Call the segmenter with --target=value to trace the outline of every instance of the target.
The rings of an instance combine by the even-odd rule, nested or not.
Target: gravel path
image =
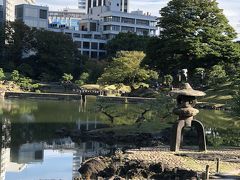
[[[175,168],[175,167],[202,172],[205,171],[206,165],[210,165],[210,172],[215,174],[216,168],[216,157],[221,157],[220,168],[220,173],[227,173],[231,174],[240,175],[240,150],[233,149],[235,150],[227,149],[219,151],[214,150],[210,150],[206,152],[183,151],[175,153],[174,152],[170,152],[168,148],[143,148],[139,150],[136,149],[130,150],[125,154],[125,158],[133,160],[140,160],[148,162],[161,162],[171,168]],[[197,157],[204,157],[205,159],[199,158]],[[232,162],[226,162],[231,160],[232,158]]]

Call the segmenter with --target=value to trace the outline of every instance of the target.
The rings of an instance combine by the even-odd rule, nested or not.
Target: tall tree
[[[57,33],[43,30],[37,32],[36,39],[37,39],[36,50],[36,54],[37,58],[35,62],[35,65],[40,68],[38,70],[39,75],[43,73],[45,73],[49,74],[52,78],[51,80],[56,80],[60,79],[63,73],[71,73],[73,70],[75,63],[77,51],[78,51],[71,38],[61,33]]]
[[[151,60],[149,65],[157,67],[166,72],[175,70],[179,68],[186,68],[193,69],[196,67],[208,67],[216,64],[222,61],[235,62],[233,61],[239,60],[240,54],[240,49],[238,45],[231,41],[237,36],[234,30],[228,23],[228,19],[223,15],[223,10],[219,9],[218,4],[215,0],[171,0],[166,7],[162,8],[160,12],[161,17],[159,18],[158,25],[160,28],[160,38],[157,45],[154,41],[152,46],[158,49],[149,49],[147,52],[148,58],[146,58]],[[153,51],[158,53],[154,55],[148,52]]]
[[[149,41],[151,38],[148,36],[140,36],[134,33],[129,32],[127,33],[120,33],[114,38],[108,41],[108,42],[106,45],[106,49],[108,53],[108,56],[113,57],[111,56],[115,56],[118,51],[145,51]]]
[[[105,70],[105,71],[102,75],[97,81],[101,84],[116,84],[121,83],[132,86],[133,88],[134,84],[145,82],[152,79],[157,79],[158,75],[156,71],[146,69],[145,67],[140,67],[141,63],[145,56],[146,55],[142,52],[136,51],[120,51],[119,53],[118,51],[116,58],[113,58],[113,60],[110,64]]]

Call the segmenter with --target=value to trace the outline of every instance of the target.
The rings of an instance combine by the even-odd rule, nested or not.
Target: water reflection
[[[54,170],[47,166],[56,166],[60,162],[64,160],[68,154],[68,164],[63,165],[67,167],[71,166],[68,171],[65,171],[64,177],[72,177],[78,177],[79,175],[78,170],[82,162],[89,158],[100,155],[105,155],[111,151],[108,146],[102,143],[96,142],[85,142],[77,144],[72,141],[71,138],[59,138],[49,139],[46,141],[38,141],[32,140],[32,142],[22,143],[17,144],[19,145],[12,144],[11,138],[19,138],[10,133],[11,129],[9,120],[4,119],[1,124],[2,129],[1,134],[1,172],[1,180],[8,179],[35,179],[37,176],[37,174],[30,173],[26,173],[30,169],[34,169],[38,167],[42,174],[47,174],[50,176],[47,178],[63,178],[57,174],[56,175],[57,167]],[[77,126],[83,129],[87,129],[98,128],[99,123],[93,123],[91,122],[82,124],[78,122]],[[55,157],[55,161],[48,164],[44,163],[49,157],[50,151]],[[41,173],[38,178],[42,178]],[[47,170],[43,173],[42,169]]]
[[[88,158],[109,153],[112,147],[99,142],[81,142],[75,143],[68,137],[60,137],[55,133],[63,128],[68,129],[76,129],[83,131],[105,127],[108,121],[105,116],[94,111],[94,107],[95,99],[88,99],[87,103],[83,104],[79,102],[57,101],[25,100],[7,100],[0,102],[0,144],[1,142],[0,171],[1,179],[12,180],[21,179],[25,180],[40,179],[70,179],[79,175],[77,171],[81,163]],[[214,136],[213,143],[221,137],[229,144],[235,144],[240,146],[240,134],[239,120],[232,120],[222,112],[204,111],[199,114],[198,119],[203,121],[210,138]],[[167,122],[155,120],[150,122],[151,126],[146,126],[145,129],[159,131],[164,127],[168,127]],[[121,105],[121,110],[125,116],[125,110],[132,111],[137,110],[137,105]],[[135,116],[130,114],[127,119],[121,118],[121,122],[125,124],[124,128],[128,128],[130,119]],[[150,119],[157,119],[153,113],[149,115]]]
[[[95,142],[83,142],[76,144],[69,137],[61,138],[55,134],[56,130],[63,128],[76,129],[83,131],[104,127],[104,123],[97,121],[97,114],[93,114],[87,109],[86,104],[82,104],[78,102],[66,102],[59,104],[61,102],[53,101],[46,102],[38,101],[10,101],[8,100],[0,103],[1,125],[0,139],[1,145],[1,153],[0,170],[1,180],[30,179],[45,178],[70,179],[79,176],[78,169],[83,161],[91,157],[99,155],[104,155],[110,151],[106,144]]]

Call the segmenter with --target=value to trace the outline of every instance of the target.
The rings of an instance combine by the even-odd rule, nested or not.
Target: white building
[[[40,29],[47,29],[48,27],[48,7],[39,6],[26,4],[21,4],[16,6],[16,19],[25,22],[23,23],[27,25],[30,27],[34,27]]]
[[[78,8],[85,11],[87,13],[91,12],[90,11],[90,8],[102,6],[107,6],[111,5],[111,4],[116,2],[116,0],[78,0]],[[118,5],[120,8],[122,12],[128,12],[129,8],[129,0],[120,0],[118,3]]]
[[[49,30],[57,32],[62,32],[70,36],[77,45],[82,54],[94,58],[98,59],[102,57],[107,53],[104,47],[108,40],[113,38],[121,32],[130,32],[135,33],[138,35],[143,35],[152,36],[156,35],[157,28],[156,25],[156,21],[157,17],[151,16],[149,14],[145,14],[141,11],[136,11],[129,13],[124,12],[120,5],[123,0],[116,0],[111,3],[107,2],[105,6],[92,7],[87,15],[83,16],[79,24],[79,31],[72,30],[72,28],[56,28],[51,27]]]
[[[78,8],[86,13],[87,11],[87,2],[86,4],[87,0],[78,0]]]
[[[7,21],[14,21],[15,19],[15,5],[22,4],[34,4],[35,2],[35,0],[0,0],[0,22]]]

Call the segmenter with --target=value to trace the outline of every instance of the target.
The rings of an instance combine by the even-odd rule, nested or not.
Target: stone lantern
[[[199,110],[195,109],[194,106],[195,106],[197,102],[196,97],[204,96],[206,95],[204,92],[195,90],[191,87],[189,83],[183,83],[180,89],[171,91],[170,94],[172,95],[176,95],[177,97],[177,106],[173,111],[174,114],[178,115],[178,120],[173,126],[172,130],[171,141],[170,150],[173,151],[177,151],[179,150],[182,137],[182,134],[184,127],[195,127],[197,131],[198,139],[199,150],[202,151],[206,151],[206,144],[204,128],[203,124],[199,121],[193,118],[199,113]]]

